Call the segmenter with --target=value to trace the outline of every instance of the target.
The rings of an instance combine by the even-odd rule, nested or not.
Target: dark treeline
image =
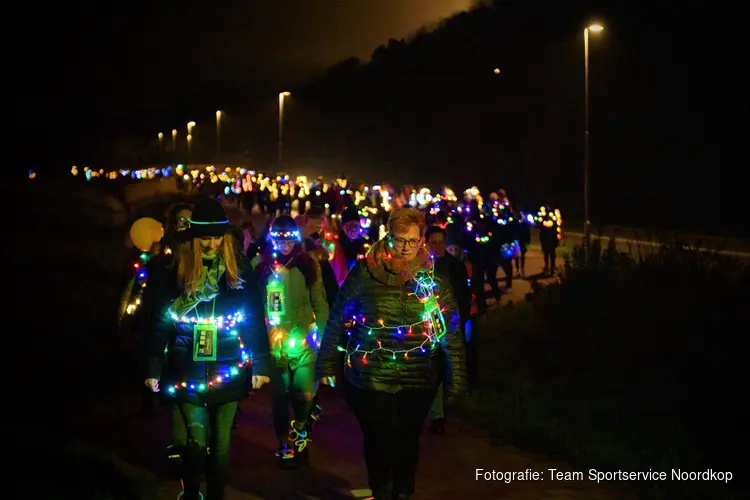
[[[584,66],[582,29],[590,22],[601,22],[605,31],[590,38],[591,191],[593,223],[692,229],[739,233],[744,225],[733,201],[741,198],[741,183],[728,182],[745,126],[736,118],[747,101],[740,93],[736,20],[734,13],[715,3],[627,2],[627,6],[600,8],[601,1],[554,2],[530,1],[478,1],[479,7],[426,28],[406,40],[391,40],[375,49],[369,62],[349,58],[330,68],[305,86],[293,89],[285,117],[284,170],[299,171],[322,164],[343,165],[351,176],[374,182],[452,184],[460,190],[474,183],[484,190],[502,187],[523,204],[531,205],[552,197],[570,220],[582,220]],[[263,169],[277,168],[277,101],[274,91],[227,82],[215,82],[189,94],[165,98],[162,111],[138,110],[120,119],[116,130],[101,135],[101,122],[92,119],[86,132],[49,151],[50,157],[60,158],[61,147],[69,149],[63,171],[70,169],[68,159],[93,145],[116,165],[124,150],[130,161],[146,163],[176,159],[156,156],[156,132],[180,129],[179,159],[187,120],[196,120],[192,161],[215,161],[214,111],[225,108],[222,150]],[[52,136],[60,135],[60,127],[50,127]],[[685,204],[698,201],[699,209]]]
[[[323,134],[307,136],[312,142],[326,143],[326,134],[368,139],[372,162],[395,165],[401,181],[414,182],[441,178],[461,186],[472,181],[485,188],[503,187],[527,204],[553,197],[572,219],[582,219],[582,185],[584,70],[582,27],[592,21],[602,22],[606,30],[590,39],[591,196],[594,222],[717,230],[717,211],[711,208],[686,212],[686,201],[699,197],[704,208],[720,206],[720,174],[733,133],[723,125],[732,112],[723,106],[739,85],[731,33],[724,29],[706,34],[710,26],[731,26],[730,13],[714,14],[699,5],[628,2],[628,9],[591,9],[593,2],[509,2],[496,1],[444,21],[433,31],[422,31],[409,40],[391,40],[376,49],[369,64],[351,58],[339,63],[294,96],[319,108],[315,118],[327,117]],[[726,230],[734,225],[727,209],[721,223]],[[720,66],[722,76],[711,74]]]

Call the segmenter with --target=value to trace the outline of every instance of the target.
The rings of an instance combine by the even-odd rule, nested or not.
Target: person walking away
[[[545,206],[540,207],[537,218],[540,224],[539,228],[540,242],[544,259],[544,267],[543,272],[545,276],[549,277],[555,275],[556,257],[556,250],[562,237],[562,218],[558,209],[554,209],[553,202],[549,201]]]
[[[494,243],[492,246],[499,266],[506,275],[506,292],[512,289],[513,281],[513,260],[520,255],[519,243],[515,240],[517,235],[515,219],[509,209],[505,209],[500,212],[493,229],[491,238]]]
[[[272,378],[273,396],[273,423],[278,442],[277,454],[280,467],[293,468],[299,461],[308,461],[310,428],[309,419],[314,399],[318,388],[315,376],[315,361],[321,334],[328,320],[329,310],[323,287],[319,264],[303,250],[301,233],[291,216],[280,216],[272,222],[265,253],[258,259],[256,267],[266,295],[266,318],[272,354],[275,361],[275,370]],[[291,401],[295,418],[290,421],[289,409]]]
[[[201,500],[200,478],[205,466],[206,470],[208,500],[224,500],[229,473],[229,454],[232,421],[237,407],[245,392],[246,365],[250,362],[254,365],[253,388],[258,389],[270,380],[268,363],[269,345],[264,323],[260,290],[254,272],[227,231],[229,221],[220,203],[209,198],[196,203],[190,221],[189,242],[179,254],[174,274],[146,288],[154,295],[153,333],[150,344],[145,383],[153,392],[161,392],[177,404],[187,432],[180,473],[183,487],[179,498],[186,500]],[[205,459],[210,442],[210,455]]]
[[[411,499],[414,493],[421,431],[440,382],[444,382],[449,402],[464,391],[466,380],[462,336],[460,332],[458,306],[449,281],[433,273],[430,257],[424,247],[425,218],[423,212],[410,208],[399,208],[391,213],[387,226],[388,235],[373,246],[365,259],[355,265],[338,295],[323,337],[315,371],[321,383],[330,385],[335,379],[340,351],[345,353],[344,374],[350,387],[355,414],[362,431],[369,485],[376,500]]]
[[[515,268],[515,277],[525,277],[525,260],[528,247],[531,241],[531,226],[530,222],[521,211],[514,203],[511,210],[514,226],[515,238],[519,245],[519,254],[514,258]]]
[[[469,279],[464,263],[446,251],[446,231],[439,226],[433,226],[427,229],[425,237],[427,249],[433,259],[435,274],[449,281],[453,289],[458,306],[460,322],[459,327],[463,333],[470,316],[472,297],[469,285]],[[436,396],[429,413],[430,424],[428,429],[431,433],[442,434],[445,430],[445,419],[443,399],[444,389],[442,383],[438,388]]]
[[[477,373],[477,346],[481,335],[480,328],[487,316],[487,305],[480,309],[474,282],[469,278],[469,288],[471,292],[471,308],[469,312],[469,320],[464,327],[464,339],[466,343],[466,370],[470,389],[476,386],[478,378]],[[445,250],[463,263],[466,267],[466,274],[470,277],[474,275],[471,262],[467,253],[463,246],[465,241],[463,228],[459,224],[451,223],[445,227]]]
[[[331,264],[332,255],[325,244],[325,233],[328,228],[324,208],[319,206],[312,206],[303,216],[303,227],[304,249],[320,265],[321,277],[329,309],[332,308],[335,298],[339,290],[339,286]],[[323,411],[320,401],[320,393],[316,392],[308,422],[311,430],[320,419]]]

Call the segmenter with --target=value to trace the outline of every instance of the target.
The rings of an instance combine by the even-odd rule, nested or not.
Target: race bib
[[[211,324],[196,324],[194,327],[194,350],[193,361],[215,361],[217,356],[217,329],[215,325]]]

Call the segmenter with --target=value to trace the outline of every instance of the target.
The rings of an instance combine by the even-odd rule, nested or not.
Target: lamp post
[[[172,131],[172,153],[174,154],[176,151],[176,143],[178,130],[174,129]]]
[[[283,163],[283,128],[284,110],[284,106],[285,98],[291,96],[290,92],[279,92],[279,108],[278,141],[278,160],[280,171]]]
[[[221,127],[222,111],[217,109],[216,114],[216,129],[217,151],[217,162],[220,162],[221,152]]]
[[[583,173],[584,179],[584,245],[587,261],[588,260],[590,229],[591,224],[590,219],[589,183],[590,155],[589,110],[589,32],[597,33],[602,31],[603,27],[597,24],[593,24],[584,29],[584,53],[585,77],[584,88],[585,94],[584,111],[585,117]]]
[[[160,153],[162,152],[162,148],[164,136],[165,135],[161,132],[159,132],[157,138],[158,136],[158,152]]]
[[[187,138],[186,136],[187,143],[187,147],[188,157],[190,157],[192,152],[192,130],[195,126],[197,124],[193,121],[191,121],[187,123]]]

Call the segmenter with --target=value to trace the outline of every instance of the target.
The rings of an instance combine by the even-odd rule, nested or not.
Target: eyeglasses
[[[419,239],[410,239],[408,240],[403,238],[395,237],[393,234],[389,235],[391,242],[393,246],[403,248],[407,246],[407,244],[409,248],[415,248],[419,245],[420,241]]]

